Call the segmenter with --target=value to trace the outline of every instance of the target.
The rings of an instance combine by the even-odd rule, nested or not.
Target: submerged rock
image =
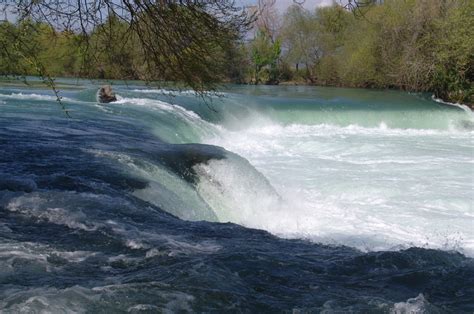
[[[99,102],[102,103],[108,103],[112,102],[117,101],[117,99],[114,92],[113,91],[111,86],[109,85],[103,85],[99,90],[97,96]]]

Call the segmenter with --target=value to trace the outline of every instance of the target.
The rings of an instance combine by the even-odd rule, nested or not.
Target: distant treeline
[[[247,64],[246,68],[241,66],[238,78],[244,82],[273,83],[288,81],[320,85],[374,88],[393,88],[414,91],[431,91],[441,98],[456,102],[473,103],[474,53],[474,0],[384,0],[353,13],[338,5],[316,9],[313,13],[295,5],[291,6],[283,16],[279,25],[269,27],[267,23],[262,23],[256,33],[256,38],[243,48],[246,52],[247,62],[238,62],[237,64]]]
[[[474,104],[474,0],[384,0],[354,12],[336,4],[310,11],[294,4],[281,16],[271,9],[263,12],[255,24],[255,29],[226,49],[217,47],[210,52],[222,70],[221,81],[248,84],[277,84],[286,83],[373,88],[393,88],[414,91],[429,91],[446,100]],[[83,45],[82,35],[65,31],[59,32],[45,24],[36,24],[32,32],[27,20],[18,25],[6,22],[0,23],[0,43],[8,46],[12,34],[22,37],[33,49],[37,49],[37,60],[30,63],[19,57],[17,65],[11,62],[12,58],[1,57],[7,51],[17,51],[14,47],[0,50],[0,73],[36,75],[39,71],[35,67],[44,66],[52,76],[80,76],[117,79],[146,79],[148,70],[138,44],[132,44],[140,38],[128,39],[123,46],[109,43],[120,41],[128,26],[112,15],[107,21],[91,30],[87,46]],[[105,33],[109,39],[104,40]]]

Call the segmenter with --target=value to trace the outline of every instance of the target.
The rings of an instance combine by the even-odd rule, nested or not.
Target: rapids
[[[426,95],[387,91],[307,87],[268,87],[228,86],[221,92],[197,97],[194,92],[147,88],[142,85],[113,85],[120,101],[105,105],[95,102],[96,84],[86,81],[63,81],[62,100],[73,118],[66,118],[50,91],[16,86],[0,87],[0,308],[7,312],[51,311],[56,312],[256,311],[361,312],[472,312],[474,308],[474,284],[473,133],[473,113],[461,107],[439,103]]]

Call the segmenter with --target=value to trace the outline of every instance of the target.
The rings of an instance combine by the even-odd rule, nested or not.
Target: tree
[[[277,40],[281,28],[279,15],[277,10],[275,7],[276,0],[258,0],[258,14],[255,23],[255,25],[258,31],[264,31],[269,37],[273,44]]]
[[[285,59],[287,62],[295,64],[296,71],[298,72],[300,63],[305,64],[306,74],[306,79],[314,84],[314,79],[313,68],[320,56],[320,49],[317,36],[317,30],[314,16],[308,11],[298,5],[292,5],[287,10],[284,16],[282,31],[282,39],[286,54],[285,55]]]
[[[182,82],[198,91],[215,88],[222,78],[225,52],[233,48],[233,42],[240,37],[243,31],[248,28],[253,17],[248,15],[231,0],[210,0],[206,1],[188,0],[126,0],[110,1],[80,0],[72,2],[65,0],[21,0],[16,8],[19,23],[28,20],[42,24],[46,23],[56,31],[70,31],[77,35],[83,60],[82,69],[85,62],[97,61],[96,65],[100,66],[100,60],[108,59],[108,64],[115,64],[122,68],[122,62],[129,63],[130,56],[128,51],[124,51],[124,47],[133,47],[132,52],[140,54],[142,59],[140,78],[149,81],[173,81]],[[13,40],[12,47],[6,45],[1,56],[6,58],[15,57],[15,50],[20,50],[19,56],[11,64],[20,64],[22,59],[35,60],[38,69],[40,61],[38,50],[23,47],[22,37],[14,33],[8,34]],[[53,71],[42,63],[40,75],[50,76]],[[112,69],[104,67],[99,70],[105,72],[104,76],[115,76]],[[17,67],[13,72],[23,73],[24,69]],[[95,75],[94,71],[84,71],[84,75]]]
[[[260,74],[263,68],[270,65],[270,70],[268,80],[267,78],[267,83],[277,83],[278,79],[276,71],[277,61],[280,55],[281,51],[281,46],[279,40],[277,40],[273,43],[270,36],[263,30],[259,30],[256,36],[251,44],[252,60],[254,65],[254,72],[255,84],[259,84],[261,80]]]
[[[473,32],[474,28],[474,19],[472,15],[474,11],[474,2],[465,0],[456,3],[451,9],[446,12],[445,18],[436,22],[436,27],[439,33],[434,50],[435,60],[435,66],[433,84],[433,89],[436,95],[444,99],[449,99],[454,102],[459,102],[474,105],[474,36]]]
[[[339,5],[333,5],[335,6],[321,8],[317,9],[314,16],[317,35],[319,59],[314,68],[317,83],[327,85],[340,85],[340,79],[339,66],[341,63],[341,56],[344,50],[344,46],[349,29],[350,22],[354,18],[352,14]]]

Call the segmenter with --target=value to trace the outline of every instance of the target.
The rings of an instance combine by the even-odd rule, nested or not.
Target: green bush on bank
[[[474,41],[474,2],[467,0],[386,0],[381,4],[374,4],[357,15],[337,5],[317,9],[312,13],[295,5],[289,8],[283,18],[282,28],[279,35],[284,49],[280,56],[281,64],[291,64],[294,74],[286,77],[299,77],[295,73],[303,74],[302,81],[308,84],[372,88],[393,88],[414,91],[431,91],[441,98],[455,102],[474,103],[473,95]]]

